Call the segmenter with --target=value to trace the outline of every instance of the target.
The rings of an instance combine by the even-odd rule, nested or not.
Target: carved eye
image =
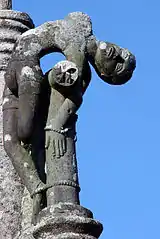
[[[75,68],[71,68],[67,70],[68,73],[73,74],[77,71],[76,70]]]
[[[115,51],[114,47],[110,47],[106,48],[106,50],[107,58],[111,58],[113,55]]]
[[[115,70],[116,72],[120,72],[123,68],[123,64],[121,63],[117,63],[116,69]]]

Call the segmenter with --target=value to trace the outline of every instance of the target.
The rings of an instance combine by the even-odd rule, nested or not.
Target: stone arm
[[[79,73],[79,69],[75,63],[68,61],[63,61],[56,64],[56,65],[50,72],[46,74],[49,81],[49,83],[52,89],[51,92],[55,94],[55,95],[60,94],[64,99],[57,112],[51,116],[50,123],[51,124],[47,127],[51,127],[54,130],[58,131],[64,128],[71,117],[73,115],[74,115],[79,108],[82,103],[83,99],[83,97],[82,99],[83,93],[81,85]],[[52,97],[51,95],[51,100],[55,101],[54,96]]]
[[[64,47],[61,40],[60,39],[61,36],[62,20],[56,20],[58,21],[53,21],[47,22],[33,29],[31,29],[22,34],[17,42],[15,46],[14,52],[14,56],[12,56],[18,60],[25,60],[27,61],[32,58],[37,59],[39,59],[45,55],[46,55],[52,52],[62,52],[64,49]]]
[[[38,27],[30,30],[21,35],[16,44],[13,53],[12,59],[9,64],[10,66],[7,73],[5,77],[6,83],[9,88],[19,99],[19,119],[18,126],[20,139],[27,140],[24,138],[30,138],[32,133],[33,125],[33,119],[36,113],[36,110],[39,103],[39,99],[38,95],[40,95],[42,85],[42,81],[44,81],[44,77],[40,67],[40,58],[45,55],[51,52],[60,52],[65,55],[67,60],[74,62],[78,68],[79,79],[80,83],[82,81],[81,77],[84,72],[84,65],[86,61],[85,56],[84,49],[80,50],[78,43],[72,43],[67,42],[67,36],[63,33],[65,24],[63,20],[58,21],[45,23]],[[25,117],[22,118],[25,113]],[[26,124],[28,126],[26,129]]]
[[[64,101],[60,107],[58,111],[51,124],[53,128],[59,130],[64,127],[67,123],[71,116],[75,114],[81,105],[83,100],[83,95],[85,92],[90,82],[91,78],[91,70],[89,64],[86,60],[82,55],[78,55],[78,52],[77,55],[73,54],[72,55],[71,61],[63,61],[58,63],[50,72],[46,74],[49,81],[49,83],[52,89],[52,91],[59,91],[55,94],[59,93],[63,95],[65,100]],[[78,56],[78,59],[75,59],[75,55],[76,57]]]
[[[65,129],[64,127],[67,123],[71,116],[75,114],[79,108],[82,102],[82,96],[79,96],[78,102],[79,101],[77,105],[74,100],[75,99],[70,98],[66,98],[64,102],[60,108],[55,118],[53,119],[52,124],[53,129],[59,130],[62,129],[65,131]]]
[[[77,112],[81,105],[83,101],[83,95],[85,92],[88,86],[90,81],[90,77],[83,79],[83,88],[78,88],[74,91],[72,95],[71,95],[67,98],[65,100],[61,106],[54,120],[53,121],[53,127],[55,127],[55,129],[59,129],[64,128],[64,127],[72,115],[73,115]],[[90,75],[90,72],[89,73]]]
[[[53,122],[53,127],[55,127],[55,129],[59,129],[64,127],[71,116],[75,114],[80,107],[83,101],[83,95],[88,87],[91,79],[91,71],[88,63],[88,61],[84,70],[85,71],[83,76],[82,83],[82,87],[79,87],[74,90],[72,94],[67,98],[66,98],[64,102],[60,108],[56,117]]]
[[[75,121],[76,121],[77,117],[75,114],[78,109],[80,106],[80,104],[77,105],[77,103],[75,103],[74,99],[70,98],[66,98],[65,100],[58,110],[57,114],[52,117],[49,118],[51,119],[47,122],[47,126],[45,128],[46,131],[48,131],[47,135],[46,144],[46,148],[48,148],[50,144],[50,141],[53,140],[53,154],[58,157],[63,156],[66,151],[66,136],[70,135],[70,132],[73,132],[74,130],[73,126]],[[81,100],[82,103],[82,97],[80,97],[79,102],[79,104]],[[61,155],[59,155],[59,152],[61,152]]]
[[[16,43],[13,52],[12,57],[9,63],[5,76],[5,81],[7,86],[15,96],[19,98],[18,117],[18,135],[19,139],[26,143],[30,140],[33,130],[34,119],[36,114],[38,105],[40,104],[39,100],[43,81],[44,81],[44,76],[42,71],[40,67],[40,57],[41,57],[51,51],[62,51],[56,48],[55,40],[54,37],[57,29],[59,29],[60,21],[55,22],[49,22],[42,25],[34,29],[28,31],[21,35],[19,39]]]
[[[78,116],[75,114],[81,105],[83,100],[83,95],[85,91],[89,84],[91,77],[91,71],[88,62],[84,65],[83,73],[84,74],[80,76],[79,69],[75,63],[68,61],[59,62],[49,73],[47,77],[49,81],[51,88],[52,88],[51,93],[50,107],[48,120],[46,128],[45,127],[46,131],[53,131],[47,133],[46,148],[48,148],[50,144],[51,139],[53,139],[53,148],[55,148],[55,156],[59,156],[59,151],[62,152],[61,155],[62,157],[65,152],[66,139],[70,134],[74,139],[75,135],[75,122]],[[63,100],[61,104],[55,102],[58,95]],[[64,147],[61,147],[61,150],[58,149],[57,145],[63,145]],[[53,109],[57,108],[56,111]]]

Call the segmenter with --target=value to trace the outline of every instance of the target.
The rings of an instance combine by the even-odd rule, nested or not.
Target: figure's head
[[[135,56],[131,54],[128,50],[111,43],[100,41],[98,44],[97,50],[95,56],[95,67],[98,74],[101,79],[110,84],[116,85],[120,85],[126,83],[131,77],[136,66],[136,63]]]
[[[61,88],[65,88],[65,90],[66,90],[72,87],[77,82],[79,74],[79,71],[75,63],[72,62],[67,60],[63,60],[63,61],[58,62],[50,71],[48,75],[49,82],[50,86],[57,89]]]

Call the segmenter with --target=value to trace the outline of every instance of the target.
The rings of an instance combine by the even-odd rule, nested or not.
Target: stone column
[[[11,10],[12,2],[11,0],[0,0],[0,97],[1,101],[0,108],[0,238],[5,239],[10,239],[17,238],[20,233],[21,219],[21,204],[23,193],[23,187],[14,169],[3,148],[2,136],[3,132],[2,125],[2,97],[4,85],[4,75],[9,58],[10,59],[12,51],[14,44],[20,35],[27,30],[34,27],[33,22],[27,14]]]

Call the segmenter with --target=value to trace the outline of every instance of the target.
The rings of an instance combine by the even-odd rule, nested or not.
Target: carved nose
[[[131,54],[129,58],[129,63],[130,69],[134,71],[134,70],[136,67],[136,61],[135,56]]]
[[[121,48],[121,56],[122,58],[125,62],[128,70],[133,71],[134,71],[134,70],[136,67],[136,61],[135,57],[132,53],[127,50],[129,49]]]

